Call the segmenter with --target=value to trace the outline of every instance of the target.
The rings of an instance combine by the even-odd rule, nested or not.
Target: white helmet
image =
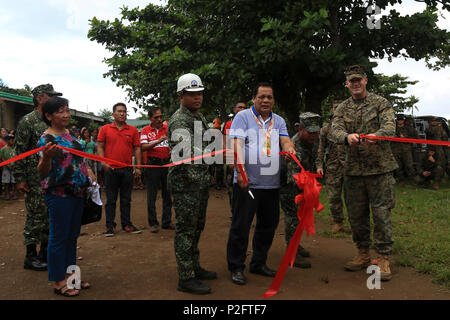
[[[195,74],[190,73],[182,75],[178,80],[177,85],[177,93],[179,93],[183,91],[183,90],[192,92],[195,91],[203,91],[204,89],[202,82],[199,76]]]

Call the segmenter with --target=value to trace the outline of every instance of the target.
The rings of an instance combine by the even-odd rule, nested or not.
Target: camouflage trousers
[[[294,235],[297,228],[299,221],[297,214],[298,208],[300,206],[295,203],[295,198],[300,192],[296,185],[290,184],[286,185],[288,186],[283,186],[280,190],[280,204],[282,209],[284,213],[285,235],[286,244],[287,246]]]
[[[392,234],[392,229],[391,210],[395,205],[395,194],[394,185],[395,181],[391,173],[368,176],[345,176],[344,183],[345,190],[344,195],[348,214],[353,236],[353,240],[356,244],[358,248],[369,248],[371,244],[370,233],[370,208],[372,209],[372,213],[374,228],[373,234],[376,251],[381,254],[390,254],[392,250],[393,239]]]
[[[23,234],[24,234],[24,243],[27,247],[27,245],[44,243],[48,242],[49,228],[49,221],[48,210],[44,198],[41,187],[37,185],[30,185],[30,191],[26,195],[25,201],[25,205],[27,213],[26,218]]]
[[[397,179],[405,177],[411,177],[415,175],[414,164],[412,153],[410,148],[401,148],[393,152],[399,168],[395,170],[395,175]]]
[[[338,164],[327,165],[326,178],[326,189],[331,213],[334,223],[342,224],[344,220],[343,207],[342,194],[344,178],[344,170],[342,165]]]
[[[176,227],[174,241],[174,245],[178,274],[180,280],[187,280],[195,277],[195,272],[199,270],[200,266],[199,258],[200,254],[198,247],[201,234],[205,226],[207,205],[209,196],[208,189],[183,193],[177,192],[172,194],[176,220]]]

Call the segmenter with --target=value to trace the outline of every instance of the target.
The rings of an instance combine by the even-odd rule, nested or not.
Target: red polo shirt
[[[167,136],[168,132],[168,125],[163,123],[163,126],[159,129],[152,127],[151,124],[143,128],[141,132],[140,143],[145,144],[151,143],[159,139],[163,136]],[[162,159],[166,159],[170,157],[170,152],[168,142],[168,140],[165,140],[157,145],[151,149],[146,151],[147,153],[147,157],[156,157]]]
[[[224,129],[224,133],[225,135],[229,135],[229,131],[231,127],[232,121],[233,120],[230,120],[225,124]]]
[[[114,123],[105,125],[101,128],[99,132],[97,142],[104,142],[104,149],[105,157],[108,158],[119,161],[129,164],[132,164],[133,151],[134,147],[140,146],[139,135],[138,130],[134,127],[127,124],[119,130]],[[113,168],[117,168],[118,166],[112,165]]]

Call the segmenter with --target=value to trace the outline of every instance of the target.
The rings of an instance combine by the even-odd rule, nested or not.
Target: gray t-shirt
[[[229,133],[230,138],[237,138],[245,140],[245,167],[248,177],[250,188],[261,189],[275,189],[280,188],[280,137],[289,137],[285,120],[276,114],[272,113],[270,117],[264,122],[253,106],[252,107],[237,113],[232,123]],[[272,118],[274,122],[271,134],[271,156],[263,155],[263,150],[264,132],[259,125],[253,116],[252,113],[263,123],[266,131],[268,129]],[[234,177],[234,183],[236,183],[236,171]]]

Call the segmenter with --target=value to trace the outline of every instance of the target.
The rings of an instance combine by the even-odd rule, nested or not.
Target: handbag
[[[81,224],[83,225],[92,223],[100,221],[102,216],[102,205],[100,205],[96,203],[92,200],[91,193],[87,192],[85,199],[84,206],[84,212],[83,210],[82,220]]]

